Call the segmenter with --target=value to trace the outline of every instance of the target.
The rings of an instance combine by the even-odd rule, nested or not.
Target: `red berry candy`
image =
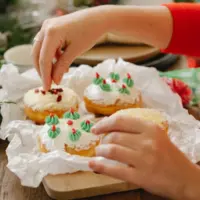
[[[54,114],[52,113],[50,113],[50,117],[54,117]]]
[[[57,100],[57,102],[60,102],[62,100],[62,96],[60,95],[58,95]]]
[[[56,126],[54,124],[52,127],[52,131],[56,131]]]
[[[41,92],[44,96],[46,93],[43,89]]]
[[[74,114],[72,113],[74,113],[74,109],[72,107],[70,110],[70,113]]]
[[[127,78],[130,79],[131,79],[131,76],[128,72],[127,74]]]
[[[126,87],[125,83],[124,85],[123,83],[122,88],[125,89]]]
[[[114,79],[111,81],[114,83],[118,82]]]
[[[72,128],[72,133],[75,134],[76,133],[76,129]]]
[[[96,74],[96,78],[99,78],[100,76],[97,72]]]
[[[73,121],[72,120],[68,120],[67,123],[69,126],[73,125]]]
[[[58,88],[57,91],[58,92],[63,92],[63,89],[62,88]]]
[[[35,93],[39,93],[39,89],[35,89]]]
[[[54,90],[53,94],[57,95],[58,94],[57,90]]]
[[[90,124],[90,121],[88,120],[84,121],[87,123],[85,124]]]

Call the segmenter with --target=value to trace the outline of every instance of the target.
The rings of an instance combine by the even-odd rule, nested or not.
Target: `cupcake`
[[[93,127],[94,122],[87,117],[80,117],[79,113],[71,109],[70,111],[65,113],[62,119],[59,119],[57,115],[52,114],[46,118],[46,123],[41,130],[38,136],[40,151],[45,153],[56,150],[61,150],[73,155],[77,155],[82,156],[91,157],[95,156],[95,147],[99,144],[100,140],[100,136],[95,135],[90,132],[92,125]]]
[[[121,110],[115,113],[117,115],[124,115],[136,118],[140,118],[138,119],[149,121],[154,123],[158,125],[167,133],[168,129],[168,123],[166,115],[162,112],[159,111],[155,109],[143,108],[135,108],[131,109]]]
[[[70,107],[77,111],[79,103],[79,98],[77,94],[72,90],[68,88],[59,86],[54,86],[52,89],[46,92],[41,87],[30,90],[24,95],[24,110],[27,117],[29,119],[33,121],[37,124],[43,124],[45,123],[45,119],[50,113],[53,114],[57,115],[58,117],[62,117],[65,112],[69,111]]]
[[[119,110],[131,108],[138,108],[142,107],[142,97],[140,91],[135,88],[134,81],[129,73],[126,74],[126,77],[121,78],[119,74],[115,73],[111,73],[109,77],[107,79],[103,79],[100,75],[101,74],[96,73],[96,77],[93,80],[92,84],[87,87],[84,92],[84,100],[86,109],[90,112],[99,115],[111,115],[117,111]]]

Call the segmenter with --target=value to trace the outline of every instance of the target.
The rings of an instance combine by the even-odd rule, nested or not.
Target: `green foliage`
[[[17,20],[12,18],[8,15],[5,15],[1,16],[0,14],[0,32],[10,32],[10,36],[8,38],[8,44],[7,48],[10,48],[14,46],[22,44],[26,44],[31,43],[32,40],[34,36],[37,32],[37,30],[35,29],[27,29],[25,30],[21,28]],[[0,55],[2,55],[5,51],[7,49],[0,49]]]

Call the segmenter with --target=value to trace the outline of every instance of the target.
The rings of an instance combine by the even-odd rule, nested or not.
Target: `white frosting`
[[[67,123],[68,120],[70,120],[72,119],[59,119],[59,124],[56,125],[56,127],[59,127],[61,131],[59,135],[55,138],[53,139],[48,136],[48,130],[52,127],[46,124],[45,124],[39,134],[41,141],[41,143],[45,145],[46,149],[50,151],[57,150],[64,150],[65,146],[65,144],[72,148],[73,148],[78,151],[82,150],[86,150],[90,148],[92,144],[96,144],[96,142],[100,140],[100,136],[97,136],[91,133],[86,132],[82,130],[80,125],[82,121],[86,120],[88,118],[84,117],[86,118],[81,118],[77,120],[72,120],[73,121],[73,125],[69,126]],[[72,142],[69,137],[69,133],[71,132],[72,128],[76,128],[74,129],[81,131],[81,136],[78,141]]]
[[[63,90],[63,92],[58,93],[62,96],[62,100],[58,102],[57,101],[58,95],[52,94],[50,92],[46,92],[46,94],[45,95],[40,92],[39,93],[35,93],[35,89],[43,90],[43,88],[42,87],[33,89],[28,91],[24,96],[24,104],[30,107],[34,110],[55,110],[53,109],[60,110],[67,110],[71,108],[71,107],[75,107],[79,102],[79,98],[77,94],[72,90],[68,88],[60,86],[53,86],[53,89],[60,88],[64,89]]]
[[[87,87],[84,92],[84,96],[88,98],[90,100],[98,104],[109,105],[113,105],[117,103],[123,104],[125,103],[129,104],[133,104],[138,101],[139,101],[140,93],[135,87],[129,88],[128,86],[127,89],[129,90],[130,94],[122,94],[118,91],[122,86],[122,84],[125,84],[121,81],[116,82],[118,83],[113,83],[110,78],[105,80],[107,81],[106,82],[110,84],[112,89],[112,91],[107,92],[102,90],[99,85],[92,84]]]

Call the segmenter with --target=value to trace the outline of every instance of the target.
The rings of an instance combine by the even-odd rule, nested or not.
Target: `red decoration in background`
[[[180,80],[178,79],[166,78],[162,78],[170,87],[174,93],[177,93],[181,98],[183,106],[188,105],[192,99],[192,91],[187,84],[186,84]]]
[[[196,68],[200,67],[200,58],[188,57],[187,56],[187,61],[189,69],[190,68]]]

